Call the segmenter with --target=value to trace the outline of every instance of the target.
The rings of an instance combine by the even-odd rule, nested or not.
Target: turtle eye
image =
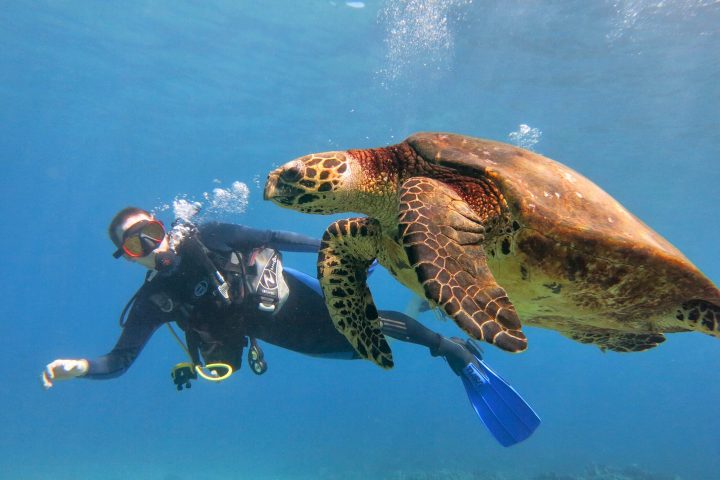
[[[303,170],[301,165],[295,164],[294,165],[284,170],[281,175],[281,179],[286,182],[292,183],[296,182],[302,178],[303,174]]]

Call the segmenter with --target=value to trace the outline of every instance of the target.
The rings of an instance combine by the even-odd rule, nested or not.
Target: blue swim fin
[[[525,400],[508,384],[481,360],[477,351],[473,351],[477,364],[471,362],[462,369],[460,375],[473,408],[491,433],[502,446],[511,446],[528,438],[542,421]]]

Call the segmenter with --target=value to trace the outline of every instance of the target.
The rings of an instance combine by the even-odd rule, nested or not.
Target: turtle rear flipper
[[[435,180],[423,177],[414,177],[405,181],[400,190],[400,202],[398,222],[402,244],[424,290],[427,299],[440,306],[465,331],[474,338],[486,341],[508,351],[518,352],[527,349],[527,340],[521,329],[521,322],[504,289],[498,285],[488,267],[482,245],[484,229],[480,218],[457,193],[446,185]]]
[[[366,282],[368,269],[375,259],[376,253],[375,238],[378,233],[376,222],[368,218],[354,218],[336,221],[328,227],[323,237],[318,257],[318,276],[330,315],[337,330],[343,334],[358,354],[386,369],[392,368],[393,362],[391,350],[381,330],[382,326],[370,291]]]
[[[638,352],[648,350],[657,346],[666,340],[665,336],[661,333],[650,332],[648,333],[632,333],[608,329],[592,328],[582,328],[574,327],[570,332],[562,332],[568,337],[581,343],[597,345],[601,350],[611,350],[617,352]]]
[[[701,299],[693,299],[682,304],[677,310],[675,318],[685,326],[689,326],[690,329],[702,332],[716,337],[720,337],[720,305]]]

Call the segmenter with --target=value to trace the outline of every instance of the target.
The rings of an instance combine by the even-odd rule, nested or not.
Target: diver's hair
[[[119,211],[113,218],[108,228],[108,234],[112,242],[118,247],[120,247],[121,241],[117,234],[117,229],[128,217],[140,214],[144,214],[148,216],[152,216],[150,213],[143,209],[131,206],[129,206]]]

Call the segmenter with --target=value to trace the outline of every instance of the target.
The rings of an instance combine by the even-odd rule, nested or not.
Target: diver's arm
[[[314,253],[318,251],[320,247],[321,240],[317,238],[306,236],[298,233],[286,231],[271,231],[272,238],[267,246],[274,248],[281,251],[298,252],[309,252]]]
[[[52,387],[56,381],[81,377],[95,379],[104,379],[117,377],[127,370],[157,328],[166,321],[163,313],[147,300],[138,298],[130,312],[121,336],[111,352],[103,356],[93,359],[57,359],[47,365],[41,376],[44,388],[48,389]]]
[[[262,246],[268,247],[283,251],[304,252],[317,252],[321,243],[319,239],[288,231],[256,229],[242,225],[221,223],[207,223],[200,227],[202,239],[208,248],[226,248],[243,251]]]
[[[138,297],[131,309],[121,335],[115,346],[108,354],[88,360],[88,372],[82,377],[93,379],[108,379],[122,375],[129,368],[153,334],[161,325],[169,320],[157,307],[147,299]]]

